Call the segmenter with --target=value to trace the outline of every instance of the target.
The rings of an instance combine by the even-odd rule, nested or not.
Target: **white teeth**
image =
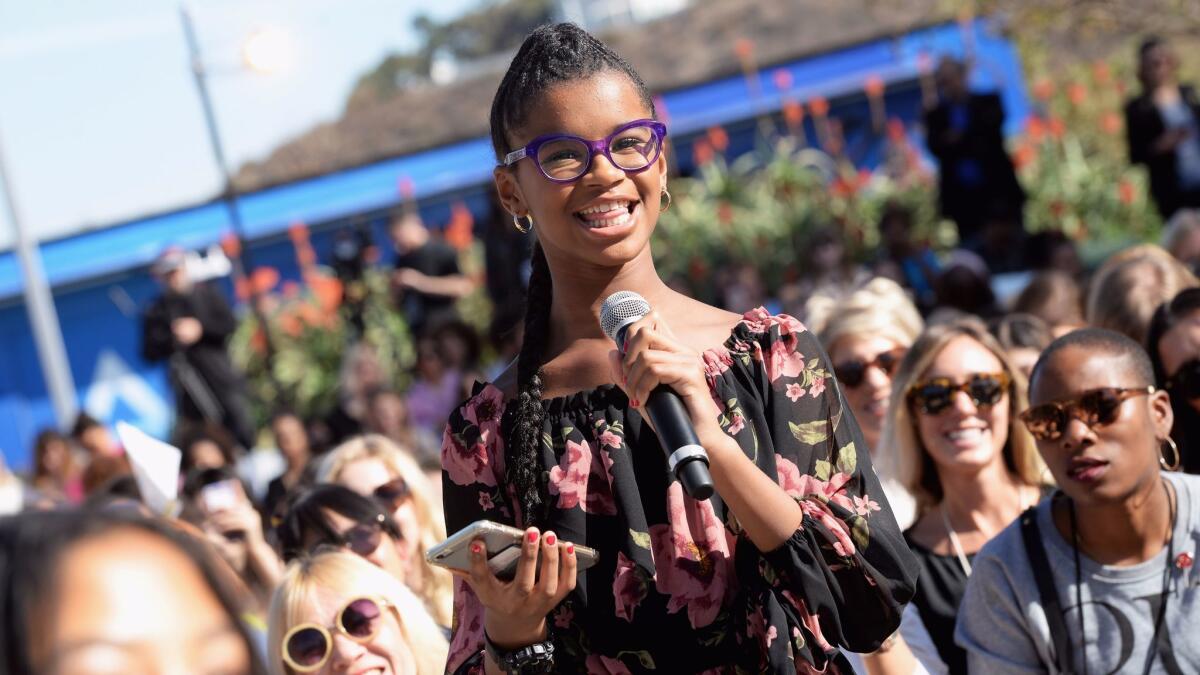
[[[951,441],[973,440],[982,435],[982,430],[978,428],[971,428],[967,429],[962,429],[948,432],[944,435]]]
[[[628,200],[623,202],[611,202],[588,208],[578,212],[582,215],[602,213],[620,209],[628,210],[629,204]]]

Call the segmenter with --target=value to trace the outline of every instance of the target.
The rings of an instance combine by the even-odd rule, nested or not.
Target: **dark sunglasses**
[[[335,625],[330,629],[314,623],[302,623],[290,629],[282,640],[281,656],[288,666],[297,672],[312,672],[322,668],[332,652],[332,630],[340,632],[360,644],[368,643],[376,637],[382,623],[380,619],[385,608],[392,605],[384,600],[364,597],[349,601],[338,614]]]
[[[975,406],[979,408],[989,407],[998,403],[1010,386],[1011,380],[1007,373],[978,373],[970,375],[964,382],[956,383],[948,378],[934,378],[918,383],[909,389],[907,396],[909,404],[927,415],[938,415],[952,406],[954,394],[961,391],[967,394]]]
[[[891,378],[905,355],[905,350],[900,348],[880,353],[868,361],[853,359],[834,364],[835,375],[840,383],[849,388],[856,388],[862,384],[865,378],[868,368],[875,367]]]
[[[389,506],[391,511],[395,511],[411,493],[409,487],[403,478],[397,478],[375,488],[372,493],[372,495]]]
[[[1101,388],[1088,391],[1073,399],[1051,402],[1032,407],[1021,413],[1019,417],[1031,434],[1037,440],[1047,441],[1059,439],[1072,419],[1077,419],[1090,428],[1112,424],[1116,419],[1121,405],[1131,397],[1153,394],[1156,390],[1154,386],[1141,388]]]
[[[1165,389],[1178,397],[1190,400],[1200,399],[1200,359],[1193,359],[1183,364],[1165,383]]]

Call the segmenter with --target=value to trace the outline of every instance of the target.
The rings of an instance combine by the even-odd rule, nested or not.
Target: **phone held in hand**
[[[490,569],[501,580],[510,580],[515,576],[525,531],[490,521],[480,520],[467,526],[427,552],[426,556],[428,563],[451,569],[469,571],[471,567],[469,553],[470,543],[478,539],[484,543]],[[598,555],[594,549],[575,543],[575,552],[578,572],[597,564]]]
[[[213,513],[234,508],[239,502],[239,491],[235,480],[223,480],[204,486],[200,492],[200,498],[205,510],[209,513]]]

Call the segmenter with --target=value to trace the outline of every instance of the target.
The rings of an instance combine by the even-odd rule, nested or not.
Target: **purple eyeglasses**
[[[537,137],[524,147],[507,153],[502,164],[507,167],[527,157],[533,158],[540,172],[551,182],[562,184],[574,182],[587,173],[596,154],[602,154],[615,166],[628,174],[638,173],[650,167],[660,156],[666,132],[666,125],[654,120],[642,119],[625,124],[604,139],[588,140],[572,135],[554,134]]]

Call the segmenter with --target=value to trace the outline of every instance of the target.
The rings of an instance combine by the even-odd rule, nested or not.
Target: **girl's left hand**
[[[708,384],[701,355],[680,342],[656,311],[652,311],[627,329],[624,357],[615,349],[608,355],[615,380],[627,394],[633,407],[642,408],[652,391],[661,384],[669,387],[683,400],[697,434],[702,441],[715,433],[724,434],[717,421],[721,412],[712,397]]]

